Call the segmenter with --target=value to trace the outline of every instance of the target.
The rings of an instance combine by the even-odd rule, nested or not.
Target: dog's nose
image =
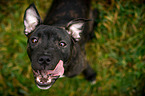
[[[51,61],[49,56],[40,56],[38,60],[38,63],[41,64],[49,64],[50,62]]]

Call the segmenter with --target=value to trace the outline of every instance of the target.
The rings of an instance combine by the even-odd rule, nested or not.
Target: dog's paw
[[[86,77],[86,78],[92,85],[96,84],[96,73],[94,71],[94,73]]]
[[[96,83],[96,79],[92,81],[90,81],[91,85],[95,85]]]

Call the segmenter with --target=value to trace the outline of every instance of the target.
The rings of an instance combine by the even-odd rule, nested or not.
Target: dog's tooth
[[[40,82],[40,77],[37,77],[36,80],[38,82]]]
[[[49,79],[48,78],[47,83],[51,83],[51,79]]]

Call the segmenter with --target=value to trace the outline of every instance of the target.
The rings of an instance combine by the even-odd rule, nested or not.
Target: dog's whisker
[[[37,71],[38,75],[40,75],[40,71],[38,69]]]
[[[38,73],[33,70],[33,72],[36,76],[39,75]]]

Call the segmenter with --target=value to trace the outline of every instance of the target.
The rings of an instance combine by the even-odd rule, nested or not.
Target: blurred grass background
[[[86,45],[87,57],[93,67],[97,73],[97,83],[94,85],[92,85],[84,79],[82,75],[80,75],[74,78],[64,78],[60,79],[48,90],[41,90],[35,85],[30,62],[26,52],[26,45],[27,39],[23,33],[24,28],[23,23],[23,17],[25,9],[33,2],[34,2],[42,18],[44,18],[47,11],[51,4],[52,0],[1,0],[0,3],[0,96],[23,96],[27,95],[34,96],[43,96],[47,95],[54,96],[145,96],[145,1],[143,0],[96,0],[98,1],[93,0],[92,7],[97,8],[99,12],[98,17],[95,21],[99,24],[95,27],[95,38]]]

